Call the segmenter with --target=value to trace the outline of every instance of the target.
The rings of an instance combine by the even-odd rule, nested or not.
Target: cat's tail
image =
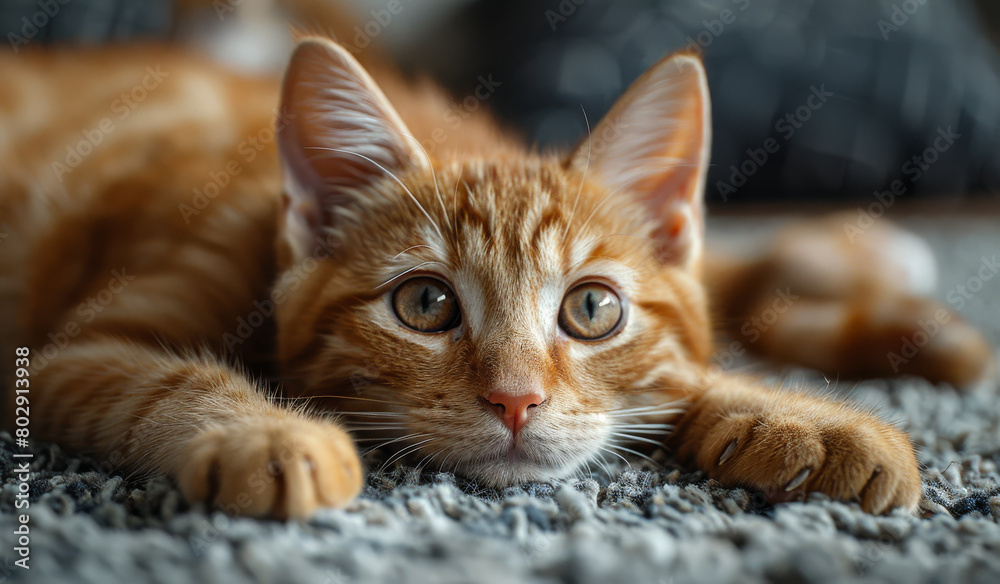
[[[705,278],[711,297],[714,319],[727,341],[720,344],[719,365],[728,365],[746,351],[772,360],[811,367],[842,378],[884,377],[914,375],[966,389],[994,377],[996,371],[994,349],[978,330],[960,318],[958,312],[931,299],[936,287],[936,267],[932,251],[922,239],[882,219],[863,229],[853,223],[854,216],[836,215],[790,224],[756,254],[712,253],[706,258]]]

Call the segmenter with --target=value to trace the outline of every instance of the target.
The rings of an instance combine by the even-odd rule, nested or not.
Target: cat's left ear
[[[667,263],[693,269],[699,265],[703,249],[704,215],[703,191],[710,153],[711,131],[710,99],[704,69],[699,59],[689,54],[677,54],[661,60],[635,81],[591,133],[591,137],[576,148],[567,164],[582,171],[586,167],[604,181],[607,187],[637,199],[647,207],[659,225],[656,235],[660,256]]]
[[[285,74],[282,88],[278,143],[284,170],[286,204],[284,231],[294,257],[300,259],[308,255],[325,228],[336,226],[336,208],[345,204],[358,189],[415,170],[428,170],[431,162],[373,79],[345,48],[325,38],[306,38],[297,45]]]

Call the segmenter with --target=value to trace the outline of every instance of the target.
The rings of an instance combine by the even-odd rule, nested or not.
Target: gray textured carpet
[[[307,524],[279,524],[189,510],[168,480],[128,481],[101,473],[97,463],[67,455],[54,446],[36,443],[31,490],[31,571],[13,567],[14,496],[16,491],[10,435],[0,433],[0,581],[77,582],[304,582],[320,584],[351,584],[357,582],[647,582],[658,584],[749,582],[1000,582],[1000,402],[996,386],[967,396],[917,380],[841,384],[838,391],[883,407],[907,424],[920,448],[925,467],[925,518],[897,514],[878,518],[861,513],[857,507],[813,497],[809,502],[766,507],[753,493],[719,488],[698,474],[635,464],[564,482],[528,485],[499,492],[481,490],[451,475],[400,468],[370,476],[364,496],[347,510],[324,512]],[[974,276],[984,256],[1000,255],[1000,220],[995,217],[974,220],[918,219],[907,222],[933,242],[942,265],[940,296]],[[1000,277],[987,282],[960,312],[1000,343]],[[729,230],[735,224],[718,220],[714,227]]]

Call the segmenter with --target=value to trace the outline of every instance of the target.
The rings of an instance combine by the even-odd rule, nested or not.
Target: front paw
[[[897,507],[913,510],[921,497],[921,481],[913,449],[906,434],[877,420],[844,415],[845,419],[811,419],[793,414],[761,414],[734,413],[724,416],[709,429],[697,453],[697,464],[713,478],[729,486],[747,486],[761,490],[771,502],[789,501],[807,492],[822,492],[838,500],[859,501],[865,511],[879,515]]]
[[[183,493],[190,502],[203,501],[221,507],[232,514],[251,516],[269,516],[281,519],[308,519],[318,508],[342,506],[354,499],[362,485],[362,472],[359,458],[349,436],[333,424],[299,418],[258,417],[245,419],[208,428],[196,435],[186,447],[177,476]]]

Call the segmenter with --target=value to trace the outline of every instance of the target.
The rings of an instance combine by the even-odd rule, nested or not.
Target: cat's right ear
[[[570,156],[568,166],[585,172],[589,170],[605,180],[609,189],[622,191],[646,207],[648,213],[659,225],[654,234],[660,260],[693,270],[700,264],[703,244],[703,192],[710,151],[710,102],[704,68],[697,57],[682,53],[665,58],[655,64],[635,82],[615,104],[586,140]]]
[[[295,260],[308,257],[325,228],[334,226],[337,206],[345,203],[349,194],[366,185],[409,170],[431,168],[429,160],[376,83],[346,49],[327,39],[310,37],[301,41],[293,52],[282,86],[278,142],[284,172],[285,202],[284,232]]]

